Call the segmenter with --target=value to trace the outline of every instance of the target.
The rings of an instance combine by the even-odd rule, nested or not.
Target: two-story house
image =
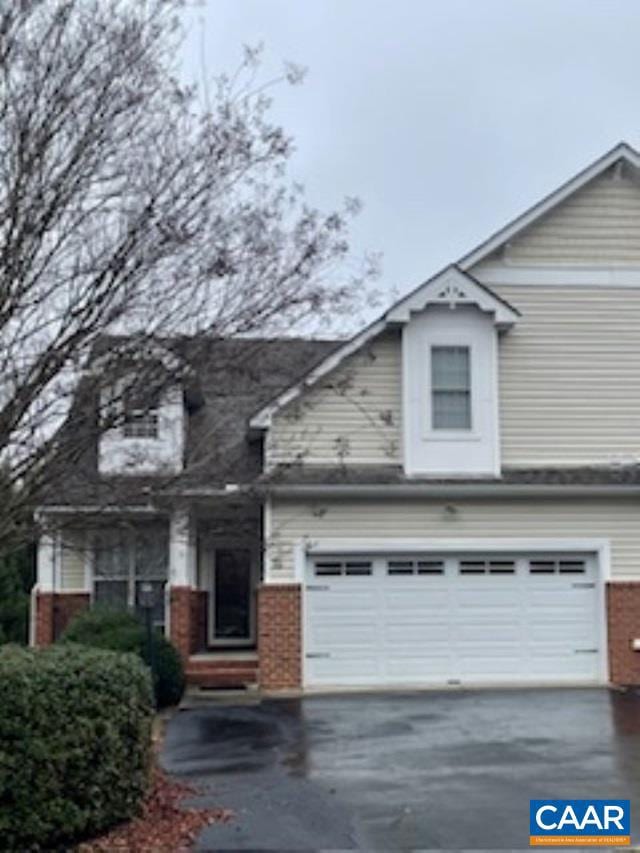
[[[208,357],[193,366],[202,390],[196,405],[178,387],[152,411],[133,412],[123,430],[97,439],[90,494],[66,484],[38,512],[48,525],[38,551],[38,583],[33,595],[33,642],[49,643],[78,609],[98,600],[135,608],[137,585],[145,579],[158,585],[157,620],[182,650],[191,679],[207,685],[257,680],[264,689],[439,685],[640,683],[640,153],[622,143],[461,259],[408,294],[348,342],[272,341],[250,377],[216,376]],[[154,488],[154,465],[142,471],[135,460],[141,448],[176,471],[169,486]],[[198,466],[197,452],[203,437],[220,449],[218,465]],[[240,355],[248,342],[216,342],[211,348],[236,346]],[[115,497],[121,483],[127,483],[126,500]]]

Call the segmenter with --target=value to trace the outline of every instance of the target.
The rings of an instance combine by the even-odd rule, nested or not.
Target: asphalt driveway
[[[528,847],[528,814],[530,798],[630,798],[633,839],[640,839],[640,694],[611,693],[603,689],[578,689],[318,696],[297,700],[267,700],[255,705],[221,705],[180,712],[169,724],[163,757],[166,769],[195,783],[204,793],[198,801],[230,808],[237,814],[232,823],[206,828],[200,838],[200,849],[305,850],[315,849],[518,848]]]

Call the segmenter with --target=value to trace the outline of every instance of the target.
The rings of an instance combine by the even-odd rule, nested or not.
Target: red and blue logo
[[[630,819],[630,800],[530,800],[530,846],[619,846],[631,844]]]

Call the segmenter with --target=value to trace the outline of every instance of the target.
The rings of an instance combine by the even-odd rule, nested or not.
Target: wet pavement
[[[193,801],[233,809],[235,820],[206,828],[199,839],[200,850],[445,849],[515,849],[528,847],[529,800],[533,798],[630,798],[633,840],[640,840],[640,694],[610,692],[604,689],[578,689],[315,696],[294,700],[265,700],[255,705],[219,705],[180,712],[169,724],[163,755],[164,768],[194,783],[203,795]]]

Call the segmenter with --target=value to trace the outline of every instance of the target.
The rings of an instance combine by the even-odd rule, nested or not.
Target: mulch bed
[[[191,785],[172,779],[157,766],[153,770],[150,790],[143,804],[141,815],[98,838],[80,845],[77,849],[78,853],[108,853],[121,850],[139,853],[185,853],[191,849],[201,829],[209,824],[229,821],[234,815],[231,811],[223,809],[184,808],[181,804],[183,800],[198,793]]]

